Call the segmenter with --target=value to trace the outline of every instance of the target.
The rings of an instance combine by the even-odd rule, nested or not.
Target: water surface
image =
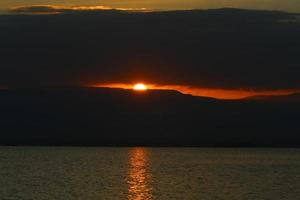
[[[300,195],[300,149],[213,149],[191,148],[87,148],[41,147],[0,147],[0,199],[18,200],[22,199],[41,200],[59,200],[74,199],[97,200],[101,199],[110,200],[177,200],[216,199],[233,200],[248,199],[297,200]]]

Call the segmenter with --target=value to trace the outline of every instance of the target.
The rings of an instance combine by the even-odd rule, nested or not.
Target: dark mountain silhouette
[[[300,103],[300,93],[292,93],[294,94],[284,95],[265,95],[253,96],[245,98],[245,99],[250,100],[264,101],[275,102],[296,103]]]
[[[230,147],[234,146],[249,147],[300,147],[300,103],[289,103],[277,101],[243,100],[226,101],[203,97],[196,97],[182,94],[176,91],[168,90],[150,90],[143,92],[120,89],[72,87],[50,87],[48,88],[16,89],[0,90],[0,127],[1,131],[0,144],[5,145],[79,145],[92,146],[96,145],[107,146],[130,146],[134,145],[157,146],[173,146]]]

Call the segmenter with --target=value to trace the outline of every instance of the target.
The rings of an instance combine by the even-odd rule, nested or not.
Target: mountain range
[[[1,130],[0,145],[43,145],[86,146],[186,146],[209,147],[300,147],[300,128],[299,124],[300,116],[300,94],[281,96],[259,96],[236,100],[225,100],[187,95],[171,90],[149,90],[140,92],[131,90],[121,89],[77,87],[47,87],[42,88],[29,88],[0,90],[0,124]]]

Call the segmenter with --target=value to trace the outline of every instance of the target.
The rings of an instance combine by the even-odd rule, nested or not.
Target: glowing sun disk
[[[142,83],[137,83],[139,84],[135,84],[133,87],[134,90],[143,91],[147,90],[147,86],[146,85]]]

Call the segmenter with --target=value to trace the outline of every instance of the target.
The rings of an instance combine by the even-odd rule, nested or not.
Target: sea
[[[7,200],[145,200],[296,200],[300,199],[300,149],[262,149],[254,148],[250,149],[228,148],[156,148],[134,147],[130,148],[104,147],[0,147],[0,200]]]

